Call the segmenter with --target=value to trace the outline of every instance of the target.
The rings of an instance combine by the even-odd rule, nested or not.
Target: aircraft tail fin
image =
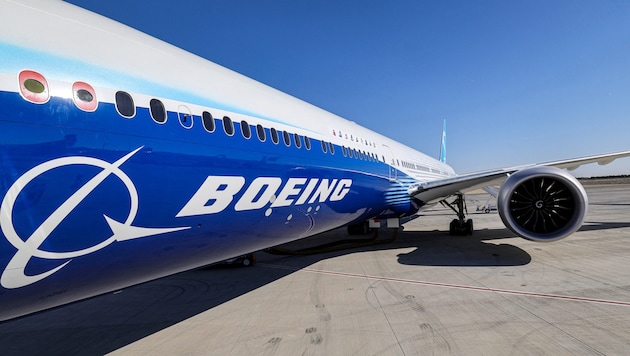
[[[446,119],[444,119],[443,123],[442,138],[441,143],[439,160],[443,163],[446,163]]]

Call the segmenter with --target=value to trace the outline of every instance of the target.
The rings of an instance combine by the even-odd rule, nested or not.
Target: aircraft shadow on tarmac
[[[361,247],[315,255],[316,260],[311,257],[302,259],[306,263],[305,267],[321,259],[335,257],[343,254],[390,249],[415,248],[412,252],[399,254],[398,262],[405,265],[458,267],[501,266],[520,266],[528,264],[531,260],[531,256],[525,251],[515,246],[508,244],[495,244],[490,241],[515,237],[508,229],[503,228],[499,229],[479,229],[471,236],[452,236],[444,231],[404,231],[399,233],[395,241],[383,244]],[[391,232],[381,230],[381,234],[385,235]]]
[[[587,221],[578,231],[589,231],[604,230],[613,229],[626,228],[630,227],[630,222],[591,222]]]
[[[0,343],[3,355],[48,354],[104,354],[115,350],[211,309],[322,260],[353,253],[413,247],[413,252],[398,254],[398,262],[406,265],[429,266],[521,266],[531,262],[531,256],[520,248],[507,244],[496,244],[488,241],[514,237],[507,229],[484,229],[476,231],[473,236],[451,236],[445,231],[404,231],[391,243],[369,246],[305,256],[281,256],[259,253],[259,266],[236,268],[232,266],[218,265],[181,273],[114,292],[5,322],[0,323]],[[592,223],[581,230],[610,229],[624,227],[630,227],[630,223]],[[272,264],[289,268],[267,268],[264,264]]]
[[[399,263],[407,265],[442,266],[516,266],[525,265],[531,262],[531,256],[523,250],[510,244],[494,244],[483,242],[485,241],[515,237],[508,229],[485,229],[475,231],[474,236],[449,236],[444,233],[436,232],[428,237],[425,232],[411,232],[420,238],[416,250],[406,254],[399,254]],[[598,222],[588,221],[577,231],[596,231],[625,228],[630,228],[630,222]]]
[[[525,251],[518,247],[508,244],[495,244],[484,241],[507,238],[515,236],[505,229],[485,229],[476,231],[473,236],[450,236],[445,233],[436,233],[427,236],[424,232],[411,232],[408,238],[415,241],[416,249],[411,252],[398,255],[398,262],[407,265],[432,266],[456,266],[463,267],[468,266],[472,267],[489,266],[522,266],[531,262],[531,256]]]
[[[492,244],[483,241],[515,237],[508,229],[484,229],[475,231],[474,236],[453,237],[446,235],[442,236],[437,233],[431,236],[419,239],[416,250],[406,254],[401,254],[398,256],[400,264],[413,265],[436,266],[516,266],[525,265],[531,262],[531,256],[523,250],[510,244]],[[597,231],[630,227],[630,222],[587,222],[577,231]],[[414,234],[421,235],[426,233],[419,232]]]

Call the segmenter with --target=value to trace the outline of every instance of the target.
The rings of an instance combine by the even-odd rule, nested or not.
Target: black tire
[[[460,229],[461,231],[459,220],[455,219],[453,219],[450,224],[449,227],[449,234],[452,235],[456,235],[460,234]]]
[[[473,221],[472,219],[468,219],[465,223],[465,225],[464,230],[466,235],[472,235],[474,230]]]
[[[254,265],[256,260],[256,258],[255,254],[248,254],[250,255],[246,255],[241,262],[242,265],[246,267],[250,267]]]

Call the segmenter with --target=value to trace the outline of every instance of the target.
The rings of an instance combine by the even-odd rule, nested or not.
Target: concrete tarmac
[[[476,205],[486,205],[489,195],[468,195],[468,209],[477,229],[472,237],[450,237],[446,231],[453,216],[448,209],[438,206],[423,212],[421,217],[406,224],[394,242],[306,256],[259,254],[254,267],[215,266],[183,273],[55,309],[0,323],[0,355],[46,354],[191,355],[304,355],[535,354],[571,355],[580,354],[629,354],[630,347],[630,185],[587,186],[590,202],[586,224],[572,236],[554,243],[536,243],[517,238],[503,226],[497,213],[476,213]],[[289,244],[287,248],[296,249],[346,237],[344,231],[334,231],[318,237]],[[388,230],[380,230],[379,239],[388,238]]]

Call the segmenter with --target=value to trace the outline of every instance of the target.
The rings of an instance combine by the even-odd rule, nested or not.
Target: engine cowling
[[[564,170],[553,167],[538,166],[518,171],[511,175],[501,186],[497,199],[497,206],[499,214],[504,224],[517,235],[529,240],[541,242],[555,241],[564,238],[578,230],[582,224],[586,215],[588,203],[588,199],[584,189],[577,179]]]

